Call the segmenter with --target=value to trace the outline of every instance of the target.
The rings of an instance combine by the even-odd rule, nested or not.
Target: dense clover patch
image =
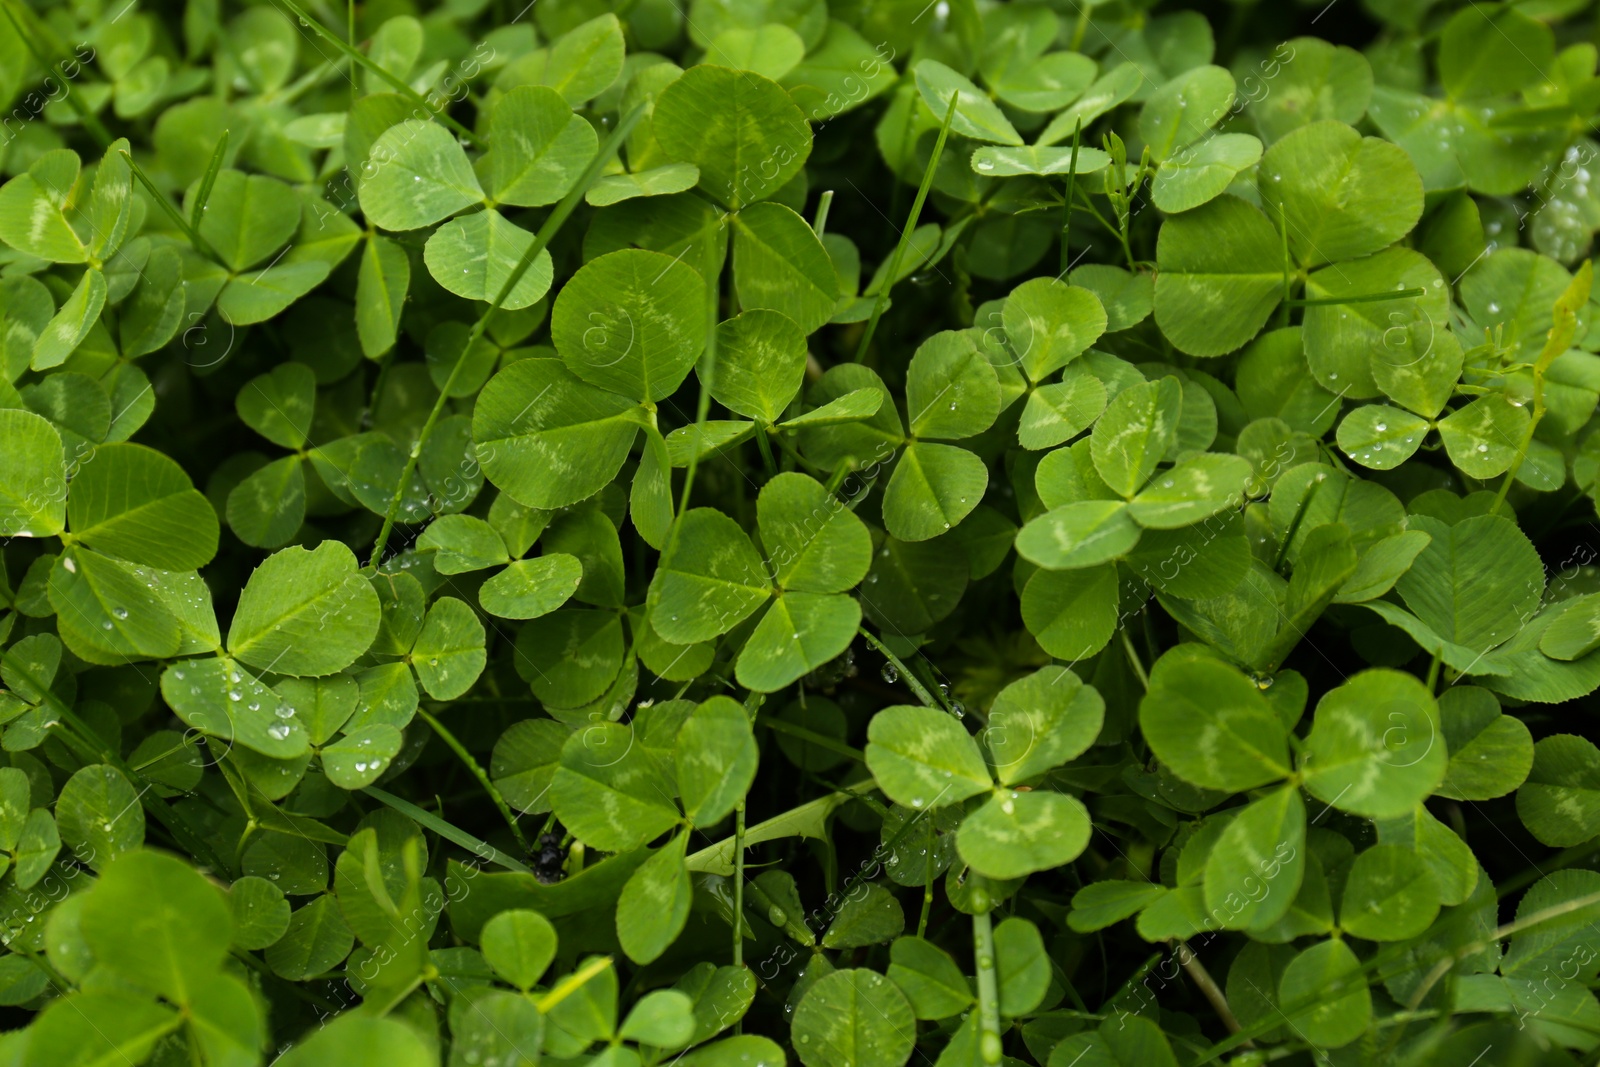
[[[0,1060],[25,1066],[108,1065],[803,1067],[1592,1063],[1600,1052],[1600,735],[1589,720],[1600,685],[1600,311],[1589,258],[1600,218],[1596,13],[1590,0],[1236,5],[1225,28],[1179,2],[540,0],[536,5],[6,4],[0,52],[0,814]]]

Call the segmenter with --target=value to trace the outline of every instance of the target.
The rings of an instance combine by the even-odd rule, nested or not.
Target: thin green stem
[[[889,266],[875,299],[872,311],[857,348],[855,362],[861,362],[864,358],[881,317],[887,305],[889,293],[896,281],[905,253],[929,192],[938,163],[944,149],[959,98],[957,92],[952,97],[916,196],[889,262]]]
[[[701,440],[709,413],[712,390],[714,386],[717,354],[717,330],[720,314],[721,270],[726,266],[725,257],[721,256],[721,223],[716,231],[707,235],[702,274],[706,281],[706,340],[698,371],[700,386],[696,409],[695,441]],[[677,544],[683,515],[688,511],[693,486],[698,470],[699,448],[691,451],[686,468],[679,506],[674,517],[663,556],[670,556]],[[762,433],[759,424],[755,432]]]
[[[424,447],[448,400],[458,376],[468,361],[466,356],[481,337],[493,315],[562,226],[603,169],[614,156],[643,113],[645,107],[641,103],[623,118],[581,176],[536,233],[534,240],[511,272],[500,290],[474,325],[410,451],[371,554],[369,565],[377,568],[394,525],[407,487],[415,471]]]
[[[206,208],[216,180],[225,159],[231,131],[224,129],[214,148],[206,170],[202,177],[191,206],[189,218],[190,225],[197,231]]]
[[[1000,1032],[999,997],[991,916],[986,912],[973,915],[973,936],[977,970],[978,1004],[980,1035],[979,1051],[981,1062],[986,1065],[998,1065],[1003,1057]]]
[[[1241,1025],[1231,1008],[1224,992],[1190,948],[1182,940],[1175,940],[1172,945],[1181,967],[1201,991],[1230,1033],[1239,1033]],[[1247,1047],[1253,1047],[1247,1039],[1244,1043]]]
[[[826,476],[828,472],[814,463],[802,456],[792,444],[788,442],[781,431],[772,438],[784,454],[794,460],[796,464],[806,469],[819,477]]]
[[[874,649],[884,656],[922,704],[927,707],[944,710],[931,694],[902,661],[875,636],[861,626],[858,631]]]
[[[593,958],[582,967],[556,984],[551,990],[535,1001],[535,1005],[541,1014],[547,1014],[573,993],[606,969],[612,965],[612,959],[608,955]]]
[[[434,109],[424,97],[403,80],[374,61],[349,42],[322,25],[321,21],[306,11],[292,0],[277,0],[297,17],[301,25],[309,28],[351,59],[355,63],[387,83],[399,93],[437,118],[469,143],[481,146],[481,141],[471,130],[441,110]]]
[[[778,470],[772,451],[768,424],[758,421],[753,435],[755,439],[767,474],[769,478],[777,476]]]
[[[1124,649],[1130,664],[1141,684],[1142,688],[1149,690],[1149,677],[1125,627],[1119,627],[1118,631]]]
[[[1063,278],[1067,274],[1070,264],[1069,237],[1074,195],[1076,186],[1076,167],[1078,162],[1081,139],[1082,121],[1081,116],[1075,124],[1068,174],[1066,181],[1066,193],[1063,205],[1063,212],[1060,242],[1060,267]]]
[[[830,189],[825,191],[821,194],[813,225],[814,232],[819,238],[823,236],[826,230],[827,222],[834,196],[834,191]]]
[[[428,811],[414,804],[377,787],[369,785],[360,791],[405,815],[444,838],[484,859],[498,864],[516,873],[533,874],[532,870],[519,861]]]
[[[1426,295],[1426,288],[1415,287],[1385,292],[1378,292],[1348,296],[1302,299],[1289,299],[1286,294],[1282,304],[1287,307],[1301,307],[1340,306],[1350,304],[1377,302],[1420,297]],[[1290,290],[1286,284],[1286,293]]]
[[[1293,286],[1292,262],[1290,257],[1285,207],[1280,201],[1278,205],[1281,252],[1282,284],[1280,325],[1287,326],[1289,322],[1289,309],[1291,305]]]
[[[1477,940],[1440,960],[1413,991],[1405,1006],[1409,1010],[1417,1010],[1433,986],[1461,961],[1486,948],[1496,945],[1519,932],[1600,903],[1600,893],[1590,893],[1541,910],[1498,927],[1489,937]]]
[[[1113,224],[1094,204],[1089,193],[1079,189],[1074,190],[1077,204],[1091,215],[1111,235],[1121,241],[1121,232],[1117,225]]]
[[[769,716],[760,720],[760,724],[776,732],[790,736],[863,764],[865,759],[862,751],[834,738],[780,719]]]
[[[1092,4],[1080,2],[1068,48],[1075,52],[1080,51],[1089,25],[1089,17]]]
[[[935,874],[936,866],[931,848],[925,858],[925,869],[924,890],[917,931],[918,938],[923,938],[926,932],[934,896]]]
[[[525,852],[531,854],[532,850],[508,804],[489,776],[462,743],[433,715],[419,707],[416,714],[429,724],[435,733],[456,755],[469,770],[493,802],[507,823],[514,837]]]
[[[1600,850],[1600,835],[1590,840],[1565,849],[1549,860],[1541,861],[1538,866],[1529,868],[1496,886],[1495,891],[1498,899],[1503,899],[1516,893],[1553,872],[1573,866],[1588,859]]]
[[[1288,527],[1278,548],[1273,564],[1273,571],[1281,570],[1289,550],[1309,508],[1323,482],[1322,476],[1318,475],[1313,481],[1299,505]]]
[[[745,861],[745,827],[746,805],[742,798],[735,807],[734,874],[734,910],[732,961],[735,968],[743,968],[743,900]]]
[[[830,495],[834,495],[846,479],[857,469],[853,458],[848,458],[832,471],[828,475],[825,488]]]

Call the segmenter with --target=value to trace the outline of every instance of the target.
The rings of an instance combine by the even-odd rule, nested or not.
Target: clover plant
[[[744,0],[49,3],[0,0],[0,1033],[6,1065],[765,1067],[1594,1064],[1600,1054],[1600,569],[1600,307],[1589,258],[1600,220],[1597,12],[1589,0],[1362,0],[1194,5],[1156,0]]]

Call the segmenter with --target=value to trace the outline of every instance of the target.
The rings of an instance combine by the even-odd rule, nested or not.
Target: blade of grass
[[[532,850],[508,804],[492,780],[461,742],[433,715],[419,707],[417,713],[458,757],[473,775],[499,810],[520,846],[528,853]]]
[[[231,133],[225,129],[219,139],[213,152],[207,168],[196,191],[196,195],[190,211],[190,223],[197,231],[225,156]]]
[[[533,874],[532,870],[517,860],[422,808],[375,786],[368,786],[361,791],[410,818],[444,838],[472,852],[479,857],[496,863],[516,873]]]
[[[862,362],[886,306],[889,292],[893,287],[911,237],[930,189],[936,168],[943,151],[959,98],[959,94],[954,94],[942,124],[934,148],[924,172],[919,189],[890,260],[883,283],[876,295],[872,311],[857,348],[855,362]]]
[[[352,44],[326,28],[320,21],[291,0],[276,0],[297,17],[301,26],[308,27],[360,66],[386,82],[399,93],[434,116],[468,142],[481,148],[482,142],[471,130],[442,111],[435,110],[424,97],[403,80],[378,64]]]

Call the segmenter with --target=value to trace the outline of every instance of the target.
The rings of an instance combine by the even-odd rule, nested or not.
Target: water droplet
[[[783,926],[787,920],[787,915],[782,909],[776,906],[769,907],[768,917],[770,922],[775,926]]]
[[[289,719],[295,716],[295,710],[292,706],[284,705],[280,705],[274,708],[274,714],[281,719]]]
[[[899,680],[899,672],[893,664],[885,664],[882,670],[881,675],[884,681],[888,683],[893,684]]]
[[[108,631],[112,629],[113,625],[111,621],[107,620],[102,623],[103,629]]]
[[[276,740],[285,740],[289,736],[291,731],[289,726],[283,722],[272,726],[268,727],[267,732],[269,736]]]
[[[118,606],[113,608],[112,611],[113,616],[119,620],[128,618],[129,612],[125,607]]]
[[[1380,421],[1375,426],[1376,431],[1381,433],[1387,430],[1387,424]]]
[[[1477,451],[1481,453],[1485,453],[1489,450],[1489,446],[1485,443],[1481,443],[1477,445]]]
[[[439,663],[438,657],[431,657],[428,662],[429,667],[437,667]]]
[[[976,162],[976,167],[979,171],[987,173],[993,170],[995,165],[991,160],[983,159]]]
[[[242,700],[243,693],[238,690],[230,690],[228,696],[231,701],[237,702]]]

